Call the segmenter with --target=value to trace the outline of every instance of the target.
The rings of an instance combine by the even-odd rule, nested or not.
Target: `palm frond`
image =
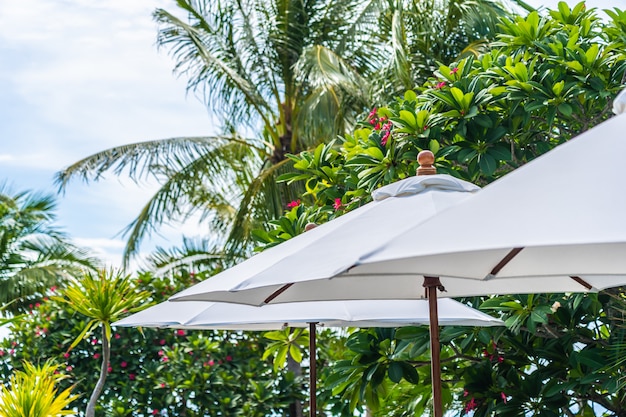
[[[242,138],[230,136],[208,136],[204,137],[179,137],[140,142],[114,147],[91,155],[73,164],[56,174],[56,182],[62,191],[74,177],[81,177],[85,182],[99,180],[105,172],[110,171],[117,176],[127,171],[130,178],[136,181],[143,178],[155,177],[161,172],[158,167],[167,166],[174,158],[184,165],[193,161],[202,155],[217,147],[221,146],[226,142],[237,142],[244,143],[248,146],[261,150],[253,141],[247,141]]]
[[[196,213],[201,213],[204,217],[214,219],[213,226],[222,227],[231,224],[234,209],[247,183],[245,172],[260,162],[256,150],[237,140],[212,149],[190,163],[185,160],[170,161],[169,167],[161,167],[161,171],[168,179],[142,209],[138,216],[123,232],[128,238],[123,257],[125,265],[137,253],[142,239],[149,235],[165,222],[183,221]]]
[[[209,239],[196,239],[184,238],[182,247],[166,249],[159,247],[150,256],[147,260],[150,269],[156,277],[164,277],[178,270],[184,269],[189,272],[195,272],[204,270],[213,271],[217,271],[226,267],[225,261],[226,257],[223,251],[223,242],[219,241],[213,241]]]
[[[179,0],[178,5],[187,12],[190,23],[185,22],[167,11],[158,8],[153,16],[161,26],[157,42],[162,47],[167,46],[177,63],[174,71],[178,74],[185,74],[188,79],[188,89],[203,92],[205,99],[211,106],[219,103],[225,114],[231,115],[237,120],[254,125],[255,121],[260,119],[266,127],[272,125],[271,115],[273,110],[264,93],[259,90],[260,82],[258,73],[256,79],[252,77],[253,72],[245,66],[249,58],[244,55],[239,42],[250,37],[239,36],[236,25],[248,16],[239,14],[227,5],[216,2],[211,14],[205,13],[198,5],[208,3]],[[261,53],[254,58],[265,60]]]

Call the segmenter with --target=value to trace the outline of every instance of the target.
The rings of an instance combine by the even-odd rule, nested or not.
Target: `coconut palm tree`
[[[82,268],[92,268],[98,262],[93,258],[89,257],[87,253],[71,244],[66,235],[53,225],[55,202],[52,196],[29,192],[12,193],[6,185],[0,185],[0,299],[1,313],[14,313],[22,311],[25,306],[46,295],[51,287],[62,285],[68,278],[79,273]]]
[[[153,14],[160,25],[158,45],[168,49],[176,61],[175,73],[187,77],[189,90],[201,94],[216,120],[223,120],[220,134],[206,137],[183,137],[137,143],[108,149],[81,160],[59,173],[56,179],[63,190],[75,176],[88,181],[99,179],[105,171],[128,174],[137,181],[144,176],[155,176],[162,185],[126,230],[128,238],[124,259],[126,263],[138,250],[141,240],[166,222],[186,219],[199,212],[209,224],[214,235],[224,237],[228,255],[249,255],[250,232],[282,214],[286,204],[301,194],[300,186],[275,182],[277,177],[291,169],[287,154],[310,149],[343,133],[372,102],[372,97],[384,97],[412,87],[437,60],[461,53],[467,42],[487,36],[496,18],[506,11],[494,0],[434,0],[425,2],[404,0],[298,0],[242,0],[238,1],[176,0],[183,17],[160,8]],[[446,39],[433,46],[439,34],[450,37],[459,31],[463,33],[451,41]]]
[[[377,65],[381,52],[363,36],[354,36],[373,27],[379,13],[379,1],[345,1],[315,0],[311,1],[257,0],[216,2],[207,0],[177,0],[177,6],[183,17],[162,9],[155,10],[154,17],[160,25],[158,45],[169,50],[177,62],[175,72],[188,78],[188,89],[202,94],[215,118],[223,121],[220,134],[206,137],[183,137],[144,142],[113,148],[85,158],[59,173],[57,179],[63,189],[74,176],[95,181],[105,171],[124,172],[137,179],[144,175],[153,175],[163,184],[128,229],[129,235],[125,253],[126,260],[137,251],[140,240],[164,222],[184,218],[198,212],[205,215],[218,235],[224,232],[234,251],[244,250],[251,230],[282,213],[286,203],[300,192],[276,183],[276,177],[289,168],[286,153],[298,153],[342,132],[347,124],[365,107],[366,84],[351,83],[351,91],[335,86],[316,90],[295,77],[294,65],[307,47],[318,44],[324,45],[341,59],[335,75],[344,79],[359,79],[356,75],[371,72]]]

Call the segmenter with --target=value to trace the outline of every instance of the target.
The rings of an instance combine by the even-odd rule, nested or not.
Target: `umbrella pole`
[[[431,367],[431,371],[434,417],[443,417],[442,404],[441,370],[440,359],[440,352],[439,329],[438,317],[437,294],[437,289],[444,290],[438,277],[424,277],[424,281],[423,285],[426,289],[429,303],[429,317],[430,323],[429,327],[430,335]]]
[[[317,413],[316,406],[316,384],[317,376],[316,361],[317,357],[316,352],[316,323],[309,323],[309,333],[310,331],[309,342],[310,362],[309,377],[310,381],[309,382],[310,392],[309,396],[310,414],[309,412],[310,417],[316,417]]]

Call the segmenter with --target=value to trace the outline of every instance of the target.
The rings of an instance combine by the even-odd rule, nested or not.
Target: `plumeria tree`
[[[437,170],[484,185],[610,117],[613,97],[626,85],[626,56],[623,51],[626,32],[626,13],[619,10],[608,11],[609,21],[601,20],[582,3],[572,7],[562,4],[545,16],[535,13],[502,21],[497,39],[484,54],[439,66],[429,81],[384,106],[372,110],[352,133],[333,143],[319,146],[313,151],[291,156],[298,172],[282,176],[283,181],[304,183],[307,192],[292,202],[285,216],[272,223],[273,230],[256,234],[263,245],[273,245],[303,231],[308,222],[325,222],[370,200],[369,193],[380,186],[414,174],[417,167],[416,154],[425,148],[435,152]],[[620,356],[623,352],[625,295],[619,287],[596,295],[567,295],[559,294],[478,298],[465,301],[493,310],[507,321],[507,330],[443,329],[441,337],[445,403],[463,414],[521,416],[623,415],[626,405]],[[328,384],[354,404],[363,398],[377,416],[422,414],[430,398],[426,329],[410,329],[358,331],[348,340],[349,358],[337,363]]]

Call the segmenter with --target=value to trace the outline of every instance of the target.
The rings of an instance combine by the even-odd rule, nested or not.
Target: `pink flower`
[[[93,356],[94,359],[99,359],[101,355],[99,353],[95,353]]]
[[[376,117],[377,115],[377,109],[375,106],[370,112],[368,116],[368,119],[372,119]]]
[[[0,350],[0,357],[1,357],[5,355],[5,351],[4,350]]]
[[[381,144],[385,147],[391,134],[389,130],[386,130],[381,139]]]
[[[164,354],[165,354],[163,350],[159,350],[158,353],[159,356],[164,356]]]
[[[232,356],[228,355],[228,357],[227,355],[225,359],[227,359],[225,360],[229,362],[232,361]]]
[[[134,373],[130,373],[129,376],[129,380],[134,381],[136,379],[136,375]]]
[[[453,68],[450,72],[451,75],[456,74],[458,71],[459,70],[458,67],[454,67],[456,68]]]
[[[159,411],[155,409],[155,410],[152,411],[153,416],[154,415],[156,415],[160,412]]]
[[[478,405],[475,400],[474,397],[472,397],[465,407],[465,411],[466,413],[471,411],[475,409]]]
[[[342,203],[340,198],[335,198],[333,206],[335,210],[339,210],[342,206]]]
[[[115,339],[120,339],[121,337],[121,335],[116,333],[114,336]]]
[[[463,396],[466,397],[470,394],[469,393],[467,390],[464,390]]]
[[[66,351],[63,355],[64,358],[66,359],[70,357],[70,354],[67,352]]]
[[[128,365],[128,363],[124,361],[122,361],[120,365],[122,368],[126,368]]]
[[[287,208],[292,208],[300,206],[301,202],[301,200],[297,199],[299,200],[296,200],[292,201],[287,204]]]
[[[161,388],[165,388],[166,386],[166,384],[165,383],[161,383],[160,386]]]
[[[166,356],[162,356],[161,361],[164,362],[168,362],[169,360],[170,359]]]
[[[176,334],[179,336],[185,336],[185,331],[181,329],[180,329],[176,331]]]
[[[56,286],[53,286],[50,288],[51,292],[55,292],[57,288]]]
[[[507,403],[507,397],[505,393],[503,392],[501,392],[501,397],[505,404]]]
[[[110,366],[108,366],[107,371],[109,373],[111,373],[113,370],[114,369]]]
[[[166,343],[165,339],[161,339],[159,342],[160,345],[162,346],[166,344]]]
[[[73,367],[70,365],[69,364],[66,368],[67,373],[68,372],[72,371]]]
[[[208,366],[213,366],[215,364],[214,360],[209,360],[208,362]]]
[[[443,80],[442,82],[437,83],[435,87],[435,89],[441,89],[446,86],[446,84]]]

